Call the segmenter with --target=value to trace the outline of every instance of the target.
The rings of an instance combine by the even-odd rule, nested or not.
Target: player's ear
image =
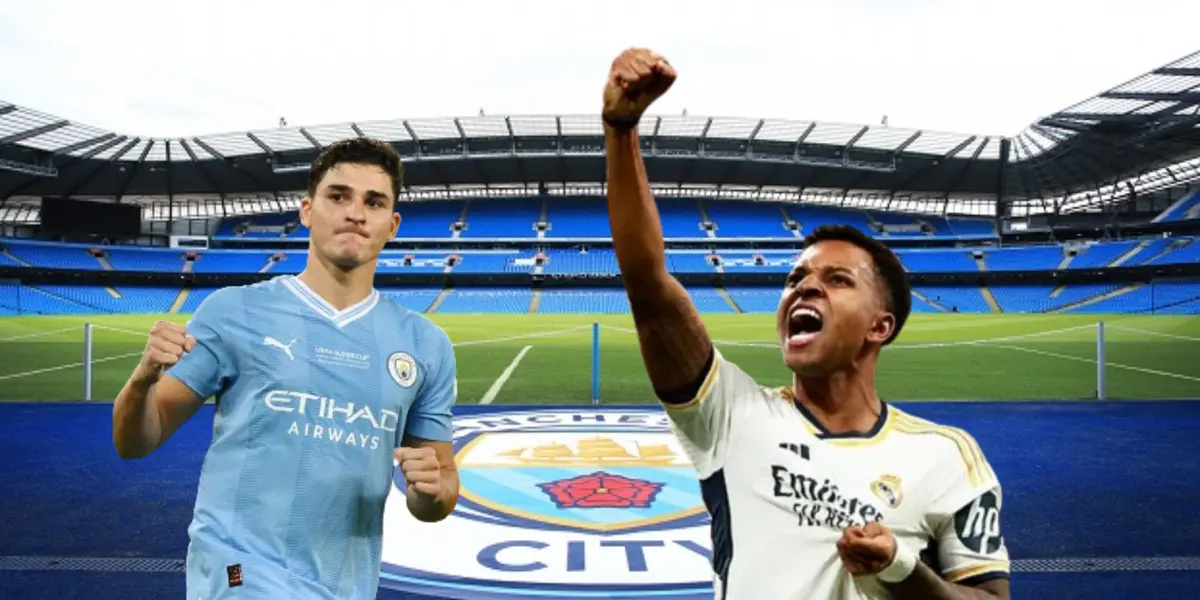
[[[868,334],[868,341],[882,345],[890,338],[896,326],[896,320],[894,315],[889,312],[879,312],[873,322],[872,326]]]
[[[306,195],[301,201],[300,206],[300,222],[307,228],[311,228],[311,222],[312,198]]]
[[[391,238],[395,238],[400,224],[402,219],[398,211],[394,210],[392,214]]]

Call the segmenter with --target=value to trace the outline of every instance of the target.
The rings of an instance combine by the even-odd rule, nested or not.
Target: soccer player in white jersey
[[[457,502],[458,479],[451,447],[451,408],[455,400],[455,362],[450,340],[440,328],[379,294],[373,286],[378,255],[400,226],[396,203],[402,180],[401,158],[391,146],[365,137],[332,144],[314,161],[299,216],[311,232],[307,264],[302,274],[217,291],[204,300],[186,327],[164,321],[154,324],[143,357],[114,403],[113,440],[123,458],[145,457],[164,443],[210,397],[216,397],[213,439],[204,461],[190,533],[186,579],[188,600],[242,599],[353,600],[377,597],[383,514],[397,464],[402,470],[408,509],[421,522],[445,519]]]
[[[714,589],[721,600],[1008,599],[1008,555],[999,527],[1001,487],[975,441],[965,432],[913,417],[881,401],[875,390],[875,365],[881,348],[895,339],[908,315],[912,298],[903,268],[892,251],[859,230],[844,226],[819,227],[805,239],[805,248],[782,291],[776,326],[785,364],[795,374],[790,386],[768,390],[715,349],[685,288],[668,273],[661,226],[639,148],[636,126],[645,109],[671,86],[677,74],[661,55],[634,48],[614,59],[604,93],[608,207],[614,243],[650,380],[701,480],[702,495],[712,518]]]

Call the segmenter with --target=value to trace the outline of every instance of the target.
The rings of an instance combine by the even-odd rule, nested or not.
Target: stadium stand
[[[1200,241],[1192,236],[1142,240],[1008,247],[901,248],[896,252],[911,273],[1046,272],[1125,266],[1200,263]],[[1117,284],[1027,285],[990,285],[986,291],[975,285],[920,285],[915,289],[914,312],[1105,312],[1145,312],[1168,308],[1173,312],[1199,311],[1200,285],[1193,283],[1131,287]],[[7,238],[3,243],[10,266],[27,266],[44,271],[119,271],[227,275],[260,274],[267,276],[300,273],[307,259],[303,250],[214,249],[195,251],[174,249],[54,243]],[[520,273],[553,276],[616,276],[619,267],[610,247],[537,250],[528,248],[485,250],[386,250],[380,261],[379,274],[438,274],[487,275]],[[181,287],[54,285],[4,285],[3,314],[124,313],[168,312],[180,295]],[[437,312],[458,312],[621,313],[629,309],[621,289],[544,289],[534,307],[532,289],[502,286],[456,288],[445,294]],[[670,271],[681,274],[765,274],[783,278],[800,252],[795,249],[720,249],[667,251]],[[703,312],[773,312],[777,307],[779,287],[760,288],[734,285],[723,291],[713,287],[688,287],[693,300]],[[412,310],[430,311],[443,288],[427,287],[383,289]],[[189,290],[177,311],[190,312],[212,290],[201,288]],[[517,222],[507,214],[500,225],[488,226],[487,231],[499,232]],[[602,221],[600,216],[580,210],[578,223]],[[751,220],[762,224],[763,211],[755,210]],[[674,226],[682,229],[682,217]]]
[[[1154,219],[1154,222],[1168,222],[1189,220],[1200,218],[1200,191],[1196,191],[1183,197],[1173,205],[1164,211]]]
[[[0,142],[0,159],[38,173],[45,156],[65,157],[43,181],[25,180],[16,171],[0,173],[6,206],[0,207],[0,276],[0,314],[191,312],[220,284],[302,272],[309,233],[298,217],[305,167],[326,144],[356,135],[383,135],[405,158],[405,185],[397,202],[402,224],[380,259],[377,272],[379,289],[416,311],[450,313],[621,313],[629,310],[613,249],[602,184],[604,132],[597,116],[481,116],[370,124],[349,123],[193,138],[193,142],[135,139],[115,149],[100,140],[119,137],[91,135],[53,147],[29,146],[43,134],[35,128]],[[1200,189],[1200,159],[1180,149],[1193,147],[1192,130],[1168,129],[1150,137],[1115,140],[1140,144],[1137,157],[1112,153],[1114,140],[1098,115],[1076,120],[1068,109],[1010,138],[775,119],[647,116],[640,129],[665,241],[667,265],[704,313],[762,313],[776,310],[781,282],[800,252],[803,236],[824,224],[852,225],[891,245],[914,281],[915,312],[1200,312]],[[61,195],[145,202],[143,239],[124,239],[118,244],[98,235],[75,237],[40,231],[41,199]],[[1121,115],[1123,129],[1154,131],[1153,112]],[[161,247],[176,237],[194,237],[195,246]],[[1041,133],[1073,120],[1077,123],[1051,139]],[[4,105],[14,120],[29,109]],[[1074,164],[1080,147],[1089,158],[1084,165]],[[82,126],[63,120],[57,124],[73,131]],[[275,148],[286,136],[296,144]]]
[[[1137,241],[1095,242],[1081,248],[1068,265],[1062,266],[1074,245],[1043,245],[1027,247],[1002,247],[900,248],[895,251],[910,272],[1047,271],[1115,266],[1118,259],[1125,265],[1176,264],[1200,262],[1200,237],[1171,237]],[[9,252],[23,263],[11,262],[12,267],[25,265],[40,269],[180,272],[190,262],[195,273],[299,273],[307,257],[304,250],[279,251],[235,249],[213,249],[196,251],[156,248],[111,247],[11,239],[3,241]],[[619,270],[611,248],[533,250],[528,248],[483,250],[385,250],[381,257],[380,272],[442,272],[447,268],[462,273],[531,272],[539,253],[543,258],[545,273],[614,274]],[[787,273],[800,251],[796,249],[719,249],[711,250],[667,250],[673,273],[708,273],[744,271]],[[105,268],[106,259],[112,268]]]
[[[984,240],[998,237],[993,223],[983,219],[955,218],[799,205],[793,203],[704,200],[697,198],[663,198],[657,201],[665,237],[688,239],[795,239],[823,224],[849,224],[888,238]],[[517,198],[414,202],[401,205],[402,222],[396,239],[427,239],[448,238],[471,239],[607,239],[611,237],[603,199],[583,197],[554,197],[544,200]],[[224,220],[212,240],[266,243],[282,239],[304,240],[308,231],[300,224],[296,213],[236,217]],[[539,234],[537,225],[544,218],[545,232]],[[711,232],[705,228],[705,223],[711,224]]]

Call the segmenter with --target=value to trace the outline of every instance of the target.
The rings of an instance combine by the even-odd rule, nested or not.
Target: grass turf
[[[885,398],[897,400],[1038,399],[1078,399],[1094,397],[1096,389],[1096,321],[1105,321],[1108,396],[1112,398],[1200,398],[1200,319],[1190,317],[1118,315],[914,314],[901,337],[884,353],[879,370],[879,390]],[[496,394],[493,404],[583,404],[591,398],[592,322],[601,323],[600,368],[603,403],[645,403],[653,400],[629,315],[535,315],[513,314],[474,315],[430,314],[457,345],[460,403],[478,403],[525,346],[531,348]],[[187,315],[95,315],[91,316],[0,317],[0,401],[80,400],[83,390],[83,322],[95,323],[93,399],[108,400],[115,396],[136,362],[150,325],[159,317],[184,322]],[[773,342],[773,316],[767,314],[707,315],[704,320],[725,356],[767,386],[789,381]]]

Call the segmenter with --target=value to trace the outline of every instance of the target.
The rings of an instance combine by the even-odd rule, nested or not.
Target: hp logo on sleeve
[[[959,510],[954,517],[956,533],[959,539],[966,547],[975,552],[989,554],[997,552],[1001,547],[1003,542],[1000,527],[999,499],[994,489],[978,497],[970,504]]]

